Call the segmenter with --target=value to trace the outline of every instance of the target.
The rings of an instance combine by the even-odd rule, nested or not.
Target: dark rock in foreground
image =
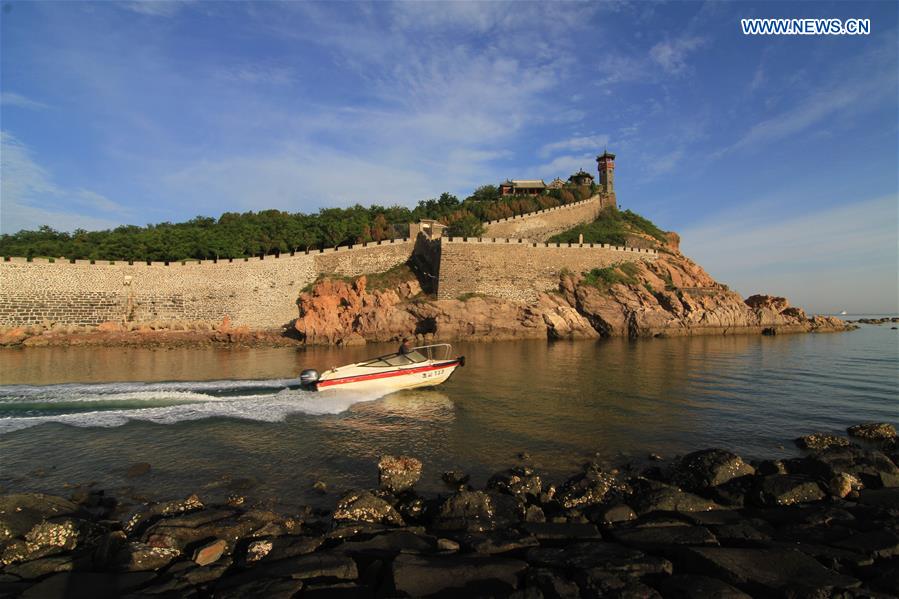
[[[379,464],[379,489],[346,491],[330,515],[308,509],[291,518],[243,504],[207,505],[197,497],[145,506],[120,522],[110,518],[117,502],[97,491],[77,492],[71,500],[37,493],[0,496],[0,597],[143,597],[507,597],[525,598],[638,597],[744,598],[749,597],[895,597],[899,588],[899,470],[890,453],[853,446],[821,435],[810,435],[806,457],[750,464],[723,449],[702,450],[639,472],[630,466],[608,471],[592,463],[557,487],[529,466],[518,466],[491,476],[485,490],[471,490],[459,476],[446,477],[455,491],[438,497],[419,497],[412,487],[422,474],[418,459],[384,457]],[[870,440],[880,441],[890,430],[880,425],[864,428]]]

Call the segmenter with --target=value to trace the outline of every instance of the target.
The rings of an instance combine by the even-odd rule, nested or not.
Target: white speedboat
[[[409,352],[388,354],[362,362],[329,369],[321,373],[313,369],[305,370],[299,375],[303,388],[320,391],[327,389],[347,389],[351,390],[370,389],[394,391],[396,390],[438,385],[448,380],[456,368],[464,365],[464,356],[451,357],[452,347],[448,344],[438,344],[411,348]]]

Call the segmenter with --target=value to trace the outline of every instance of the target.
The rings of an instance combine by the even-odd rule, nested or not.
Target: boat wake
[[[271,380],[237,380],[190,382],[72,384],[38,386],[24,385],[0,386],[0,435],[45,423],[58,423],[82,427],[118,427],[130,421],[143,421],[165,424],[216,417],[237,418],[269,422],[278,422],[295,413],[316,415],[337,414],[360,402],[375,400],[383,396],[384,392],[323,391],[312,392],[289,387],[297,383],[296,379],[275,379]]]

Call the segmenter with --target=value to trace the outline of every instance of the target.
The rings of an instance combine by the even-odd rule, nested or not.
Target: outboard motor
[[[314,388],[315,384],[319,379],[320,376],[317,370],[312,369],[308,369],[301,372],[300,376],[300,380],[303,387]]]

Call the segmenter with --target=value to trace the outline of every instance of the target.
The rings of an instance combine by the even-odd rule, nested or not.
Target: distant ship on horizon
[[[839,312],[839,315],[846,315],[849,313],[845,310],[841,310],[843,311]]]

